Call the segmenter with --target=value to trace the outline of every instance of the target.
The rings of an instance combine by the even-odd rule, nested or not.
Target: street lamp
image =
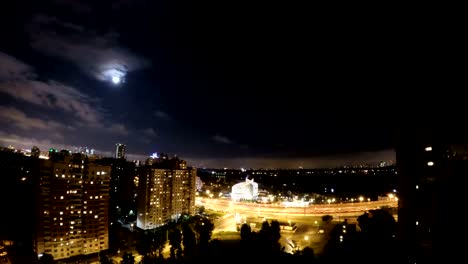
[[[365,198],[361,196],[358,198],[361,203],[364,199]]]

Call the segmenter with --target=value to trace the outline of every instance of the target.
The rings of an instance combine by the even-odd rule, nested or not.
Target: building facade
[[[245,182],[243,182],[236,184],[232,186],[231,197],[231,199],[235,201],[246,200],[256,200],[258,196],[258,183],[254,182],[254,179],[250,180],[246,178]]]
[[[178,159],[172,159],[168,160],[166,156],[153,161],[152,159],[151,163],[144,166],[139,169],[138,199],[137,227],[143,229],[152,229],[163,225],[172,220],[176,220],[183,214],[187,214],[191,215],[195,214],[196,171],[196,168],[187,167],[186,162]]]
[[[108,218],[109,204],[109,186],[111,167],[100,165],[88,159],[82,154],[57,155],[48,160],[41,160],[36,177],[37,181],[36,218],[36,225],[34,246],[36,254],[40,255],[45,253],[50,254],[57,260],[79,255],[85,255],[95,253],[108,249],[109,239],[109,222]]]
[[[398,238],[403,248],[404,259],[411,263],[450,263],[449,259],[456,255],[457,234],[449,227],[453,221],[450,216],[460,210],[456,205],[457,201],[452,197],[462,192],[462,182],[468,173],[468,148],[463,139],[455,133],[461,130],[443,130],[439,131],[421,126],[417,128],[406,128],[400,132],[396,149],[398,180]]]

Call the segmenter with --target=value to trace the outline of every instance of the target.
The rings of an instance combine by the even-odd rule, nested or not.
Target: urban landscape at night
[[[230,3],[221,1],[113,0],[7,0],[0,3],[0,206],[0,264],[64,264],[317,263],[392,263],[415,264],[460,262],[464,238],[456,227],[465,207],[458,205],[468,171],[468,135],[465,97],[449,90],[460,86],[455,79],[460,70],[450,60],[459,58],[450,30],[440,22],[430,22],[438,16],[405,21],[404,16],[385,8],[362,7],[302,7],[287,3]]]

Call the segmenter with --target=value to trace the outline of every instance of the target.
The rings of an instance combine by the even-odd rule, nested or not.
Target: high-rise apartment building
[[[126,145],[121,143],[117,143],[116,145],[115,156],[116,159],[124,159],[125,157],[125,151]]]
[[[468,174],[468,153],[462,132],[454,127],[446,126],[435,126],[432,122],[427,122],[433,126],[406,127],[400,131],[396,150],[398,179],[398,238],[401,243],[404,256],[405,263],[452,263],[448,260],[456,255],[456,231],[450,227],[453,220],[450,216],[456,213],[459,207],[455,206],[458,200],[453,198],[457,193],[461,193],[462,181]]]
[[[36,173],[37,186],[36,213],[36,234],[34,244],[35,250],[39,256],[45,253],[50,254],[57,260],[79,255],[83,255],[95,253],[108,249],[109,235],[108,230],[109,186],[111,167],[100,165],[80,154],[68,154],[64,152],[53,156],[48,160],[41,160]]]
[[[165,224],[169,221],[178,219],[183,214],[187,214],[191,215],[195,214],[196,171],[196,168],[187,167],[186,162],[175,158],[170,160],[164,155],[160,158],[152,160],[146,165],[139,168],[138,204],[137,227],[143,229],[153,229]]]
[[[135,184],[135,177],[137,176],[136,163],[123,159],[107,158],[98,159],[99,164],[111,166],[110,195],[110,222],[121,219],[125,220],[128,215],[132,212],[134,213],[137,211],[136,204],[136,196],[137,190]]]

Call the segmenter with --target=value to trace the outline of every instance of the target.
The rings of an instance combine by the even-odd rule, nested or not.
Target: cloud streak
[[[144,135],[148,136],[149,137],[156,137],[157,135],[154,129],[152,128],[147,128],[142,131]]]
[[[166,120],[170,120],[171,118],[168,114],[162,111],[158,110],[159,111],[155,111],[155,113],[154,113],[156,117]]]
[[[27,116],[24,112],[13,107],[6,107],[0,106],[0,118],[5,122],[10,122],[16,127],[25,130],[38,129],[45,130],[54,131],[58,129],[62,129],[64,127],[60,123],[53,121],[45,121],[41,119],[36,118]]]
[[[217,134],[216,135],[212,137],[213,141],[218,142],[216,143],[229,144],[233,144],[233,142],[228,138],[224,136]]]

